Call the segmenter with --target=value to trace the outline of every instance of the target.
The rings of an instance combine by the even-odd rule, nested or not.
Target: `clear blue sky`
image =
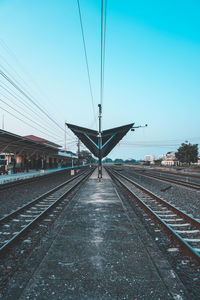
[[[187,140],[193,143],[199,143],[200,81],[200,2],[179,0],[174,1],[154,1],[108,0],[105,76],[105,96],[103,102],[103,129],[110,128],[134,122],[138,125],[148,123],[148,127],[127,135],[119,146],[115,148],[109,156],[113,158],[120,157],[141,159],[146,154],[158,155],[177,148],[180,143]],[[56,1],[42,0],[0,0],[0,64],[14,79],[19,81],[52,116],[63,126],[65,120],[71,123],[87,127],[95,127],[87,76],[76,0],[60,0]],[[82,11],[83,20],[96,112],[99,101],[100,61],[100,1],[86,0],[80,0]],[[22,123],[0,109],[0,122],[4,113],[5,129],[22,135],[33,134],[53,140],[54,139]],[[63,144],[63,132],[49,122],[48,128],[56,134],[56,140]],[[69,137],[67,142],[69,148],[74,149],[74,137]],[[17,99],[6,100],[11,105],[17,107]],[[0,103],[0,107],[12,111],[5,103]],[[48,121],[44,119],[42,123],[46,125]],[[26,112],[22,105],[20,111]],[[0,83],[5,81],[0,77]],[[0,94],[0,99],[6,99]]]

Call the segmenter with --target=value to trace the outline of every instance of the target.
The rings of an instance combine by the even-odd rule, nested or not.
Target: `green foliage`
[[[118,158],[114,160],[114,163],[123,163],[124,162],[123,159],[120,159]]]
[[[86,150],[82,150],[81,152],[80,150],[79,159],[83,161],[84,161],[88,164],[94,163],[94,158],[93,158],[91,153],[90,152]]]
[[[103,163],[112,163],[113,162],[112,159],[109,158],[105,158],[103,161]]]
[[[125,164],[123,163],[128,164],[135,164],[136,162],[136,160],[134,159],[128,159],[124,160],[119,158],[117,158],[114,160],[113,160],[109,158],[105,158],[103,161],[103,163],[120,163],[121,165],[121,163]]]
[[[126,164],[135,164],[136,162],[136,160],[134,159],[127,159],[123,162]]]
[[[162,161],[162,159],[157,159],[154,161],[155,165],[156,165],[160,166]]]
[[[186,163],[188,164],[197,162],[198,158],[198,144],[193,144],[193,145],[187,142],[183,143],[182,143],[178,150],[175,154],[176,158],[182,163]]]

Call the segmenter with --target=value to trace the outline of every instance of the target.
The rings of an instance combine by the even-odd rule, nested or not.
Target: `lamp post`
[[[98,139],[99,156],[98,167],[98,177],[99,181],[101,181],[102,175],[102,150],[101,152],[102,146],[102,139],[101,124],[102,112],[102,108],[101,104],[98,104],[99,110],[99,124]]]

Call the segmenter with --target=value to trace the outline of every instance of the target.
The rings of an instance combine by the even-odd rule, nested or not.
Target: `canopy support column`
[[[102,112],[102,108],[101,104],[98,104],[99,110],[99,124],[98,141],[99,155],[98,159],[99,157],[98,164],[98,177],[99,181],[101,181],[102,175],[102,137],[101,124]]]

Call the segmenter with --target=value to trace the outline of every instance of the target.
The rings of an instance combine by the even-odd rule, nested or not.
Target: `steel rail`
[[[8,188],[13,187],[20,185],[29,183],[34,182],[42,178],[46,178],[54,176],[57,173],[61,174],[66,172],[65,171],[71,170],[70,169],[71,168],[67,169],[62,169],[58,171],[45,174],[38,176],[33,176],[35,177],[21,179],[15,180],[8,182],[0,184],[0,191]]]
[[[21,207],[10,213],[6,215],[1,218],[0,219],[0,225],[9,219],[16,216],[17,215],[22,212],[26,209],[30,207],[43,199],[48,196],[55,192],[69,183],[75,179],[79,177],[87,171],[84,171],[84,172],[77,175],[68,180],[61,184],[53,188],[47,192],[34,199]]]
[[[154,175],[150,174],[144,174],[140,171],[133,171],[137,174],[141,174],[139,175],[144,176],[151,178],[160,179],[158,180],[170,182],[175,184],[187,187],[192,189],[199,190],[200,190],[200,184],[194,183],[186,182],[182,180],[173,179],[167,178],[164,176],[159,176],[152,174]]]
[[[128,191],[130,195],[134,196],[140,205],[149,213],[166,229],[170,236],[173,236],[183,247],[185,251],[186,251],[194,258],[199,262],[200,262],[200,253],[193,248],[183,237],[179,234],[164,220],[148,205],[138,196],[136,192],[135,192],[123,182],[120,178],[120,177],[126,181],[127,181],[146,194],[150,196],[157,201],[173,211],[178,215],[180,215],[186,219],[186,220],[190,221],[191,225],[193,225],[197,228],[200,229],[200,222],[194,218],[189,216],[182,211],[171,204],[160,198],[147,189],[138,184],[129,178],[115,171],[106,168],[107,171],[111,177],[115,179]],[[177,224],[177,228],[179,224]]]
[[[200,175],[188,173],[187,172],[183,173],[179,173],[178,171],[174,171],[160,170],[153,169],[150,171],[161,172],[167,174],[177,175],[178,176],[187,177],[196,178],[200,179]],[[148,169],[147,170],[148,172]]]
[[[28,224],[24,227],[15,235],[5,243],[3,245],[0,249],[0,255],[4,254],[7,249],[9,248],[16,242],[24,235],[42,218],[53,208],[56,206],[69,194],[79,185],[87,179],[93,171],[93,169],[92,169],[76,176],[66,182],[51,190],[51,191],[44,194],[40,197],[30,202],[27,206],[28,209],[32,204],[36,204],[39,200],[39,198],[42,199],[63,187],[65,185],[77,179],[78,179],[73,186],[72,186],[60,196],[51,204],[44,210],[38,215]],[[6,216],[0,220],[2,224],[3,223],[7,220],[11,219],[12,217],[16,215],[16,211],[7,216]],[[26,208],[24,206],[18,210],[17,211],[19,213]]]
[[[136,167],[139,168],[142,170],[154,172],[154,171],[156,172],[160,172],[165,174],[169,174],[185,177],[189,177],[196,178],[200,179],[200,171],[180,172],[184,170],[178,170],[177,172],[176,168],[173,172],[173,169],[170,171],[163,169],[159,169],[159,167],[154,167],[146,168],[139,166]]]

